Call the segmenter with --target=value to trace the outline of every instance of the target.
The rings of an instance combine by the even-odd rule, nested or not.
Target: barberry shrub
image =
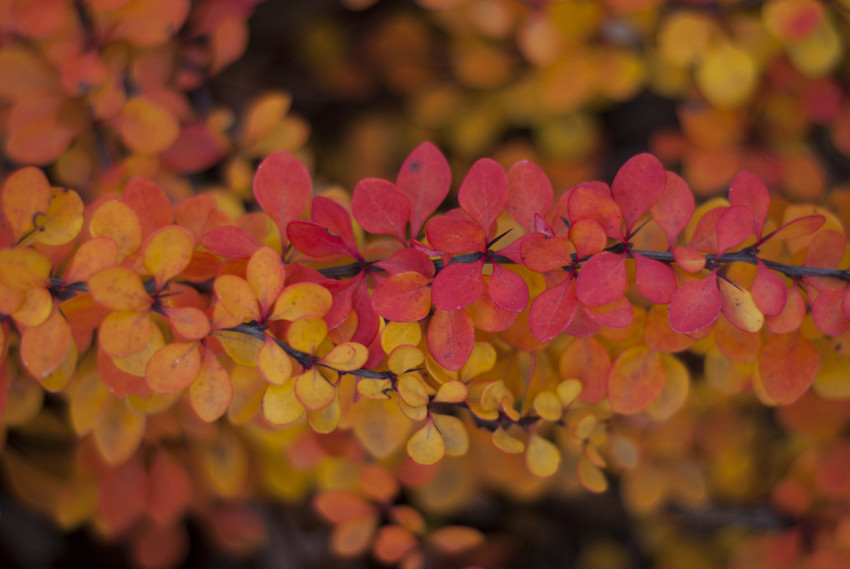
[[[780,424],[820,444],[762,490],[778,512],[792,520],[785,532],[739,543],[731,555],[742,564],[762,550],[793,560],[837,556],[847,548],[847,443],[840,434],[847,421],[850,305],[847,240],[836,217],[820,208],[775,202],[759,178],[743,170],[732,181],[727,196],[697,206],[687,183],[647,153],[628,159],[610,183],[585,182],[557,194],[542,169],[527,161],[506,168],[487,157],[474,163],[453,192],[450,166],[437,147],[424,142],[405,159],[395,181],[373,178],[358,182],[349,199],[315,191],[308,168],[286,150],[262,160],[252,180],[257,211],[232,217],[207,193],[173,204],[155,182],[134,177],[120,195],[85,203],[74,190],[57,187],[35,166],[13,171],[2,188],[3,223],[0,227],[0,422],[3,432],[75,441],[47,467],[10,444],[0,456],[14,492],[67,528],[89,524],[105,536],[130,542],[137,565],[164,568],[179,563],[188,548],[187,516],[198,516],[224,550],[246,553],[264,542],[263,526],[252,500],[264,495],[288,500],[313,495],[316,511],[333,526],[330,548],[341,557],[370,553],[381,562],[414,569],[438,561],[499,566],[484,532],[468,525],[434,521],[486,484],[522,498],[567,491],[609,492],[615,478],[629,512],[643,516],[668,506],[705,504],[713,493],[723,498],[746,495],[739,486],[748,432],[717,434],[710,427],[743,421],[735,400],[776,408]],[[696,435],[703,454],[671,460]],[[806,544],[806,531],[816,531],[819,539]]]

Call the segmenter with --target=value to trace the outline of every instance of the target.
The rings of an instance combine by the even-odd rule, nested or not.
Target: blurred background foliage
[[[826,206],[847,225],[850,220],[850,2],[843,0],[315,0],[310,2],[238,0],[0,0],[0,136],[4,145],[0,177],[26,164],[44,167],[55,184],[76,188],[91,202],[122,189],[131,176],[151,177],[176,200],[211,191],[223,210],[236,214],[251,208],[251,180],[257,161],[277,149],[291,150],[310,165],[321,191],[337,186],[349,191],[364,176],[394,179],[402,159],[422,140],[433,141],[448,157],[457,182],[475,159],[489,155],[505,165],[528,158],[547,171],[558,194],[584,179],[606,179],[631,155],[648,150],[685,178],[700,198],[724,193],[737,170],[750,169],[765,181],[775,198]],[[588,496],[567,473],[544,482],[522,474],[525,465],[481,440],[477,456],[447,459],[427,484],[405,497],[437,520],[467,523],[498,537],[477,563],[508,567],[638,568],[797,567],[800,544],[818,535],[782,534],[788,512],[803,512],[823,498],[850,501],[846,475],[816,475],[814,464],[846,465],[846,449],[839,441],[849,419],[846,404],[810,396],[775,414],[749,397],[731,398],[739,370],[714,362],[694,386],[701,401],[662,423],[631,424],[646,467],[627,472],[606,495]],[[371,559],[338,560],[327,550],[328,529],[301,499],[312,482],[343,477],[346,434],[321,439],[302,433],[278,442],[232,419],[214,431],[187,426],[193,440],[171,451],[194,456],[224,502],[205,520],[188,521],[185,567],[370,567]],[[43,401],[21,387],[3,418],[5,476],[0,497],[0,558],[6,568],[124,567],[135,554],[65,520],[67,533],[41,517],[52,482],[37,477],[92,452],[61,424],[65,404],[49,394]],[[850,545],[850,518],[840,511],[834,542],[805,568],[838,568]],[[238,465],[272,501],[258,500],[230,478]],[[147,424],[150,433],[180,431],[173,418]],[[153,568],[159,559],[134,559]]]

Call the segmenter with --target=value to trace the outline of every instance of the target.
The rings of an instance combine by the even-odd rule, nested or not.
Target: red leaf
[[[372,295],[372,302],[376,311],[387,320],[395,321],[408,322],[421,320],[427,316],[431,307],[431,294],[430,287],[431,279],[424,276],[417,272],[403,272],[389,278],[376,288]]]
[[[357,246],[353,232],[352,223],[349,213],[342,205],[331,199],[321,196],[315,196],[312,201],[310,214],[312,221],[328,229],[331,233],[340,237],[345,245],[352,251],[357,251]]]
[[[759,358],[758,366],[760,378],[768,395],[781,405],[788,405],[800,398],[809,388],[813,382],[819,367],[819,356],[817,348],[812,344],[795,333],[794,335],[778,335],[771,338],[763,345]]]
[[[493,263],[493,272],[489,281],[488,291],[490,296],[496,304],[502,308],[511,312],[519,312],[523,310],[528,303],[528,288],[526,283],[519,275],[503,267],[497,263]]]
[[[669,266],[661,262],[633,252],[633,257],[635,261],[635,282],[638,289],[647,300],[656,304],[668,304],[678,285],[674,272]]]
[[[599,223],[607,236],[621,241],[625,239],[622,230],[622,214],[617,204],[612,199],[602,195],[598,192],[584,186],[579,186],[572,189],[567,205],[569,216],[569,220],[573,223],[583,219],[591,219]]]
[[[429,256],[418,250],[410,248],[405,248],[397,251],[388,258],[376,263],[377,266],[385,270],[391,275],[399,274],[403,272],[414,271],[419,273],[429,278],[435,276],[435,269],[434,264]]]
[[[467,219],[455,216],[442,215],[431,219],[426,226],[426,234],[432,247],[444,253],[456,254],[476,251],[481,252],[486,252],[486,237],[483,229],[477,224]]]
[[[457,310],[475,302],[484,293],[484,285],[482,271],[485,262],[483,258],[473,263],[452,263],[443,268],[434,279],[432,286],[432,301],[435,307],[447,311]]]
[[[437,363],[446,369],[454,371],[461,369],[468,359],[474,346],[474,328],[472,320],[464,310],[459,310],[448,312],[437,308],[429,321],[427,332],[427,343],[429,351]]]
[[[747,206],[741,205],[737,205],[726,209],[718,219],[716,228],[717,238],[717,257],[721,256],[729,250],[740,245],[744,242],[752,235],[753,219],[751,211]]]
[[[693,193],[685,181],[679,176],[671,172],[666,172],[666,183],[664,191],[655,204],[651,207],[650,211],[653,218],[667,235],[669,248],[675,245],[677,236],[687,225],[692,218],[695,207]]]
[[[760,240],[760,244],[765,242],[770,239],[794,239],[812,234],[820,228],[825,222],[826,218],[821,215],[810,215],[804,217],[792,220],[784,224]]]
[[[371,293],[367,285],[367,281],[363,272],[358,276],[352,297],[352,306],[357,316],[357,328],[350,341],[359,343],[365,346],[369,346],[375,337],[379,327],[379,317],[372,304]]]
[[[675,331],[681,333],[689,333],[694,332],[712,324],[719,314],[721,307],[721,300],[716,281],[716,273],[712,272],[710,276],[706,278],[687,282],[677,288],[672,296],[669,307],[669,316],[671,328]]]
[[[373,234],[392,235],[404,243],[408,240],[405,235],[405,226],[410,216],[410,205],[405,194],[389,181],[377,178],[369,178],[361,181],[354,188],[352,199],[352,212],[355,218],[365,230]]]
[[[313,257],[324,257],[334,255],[343,255],[355,258],[360,258],[359,252],[350,249],[339,236],[331,234],[325,227],[313,222],[303,221],[293,221],[288,224],[286,232],[289,240],[296,249],[306,255]]]
[[[287,225],[300,217],[307,207],[312,191],[312,181],[309,171],[294,155],[286,151],[279,151],[270,155],[261,162],[256,171],[253,181],[253,193],[258,204],[272,219],[279,228],[281,238],[285,243],[287,235]]]
[[[211,252],[229,259],[238,258],[249,258],[257,250],[262,247],[262,243],[253,235],[246,230],[235,226],[220,226],[212,229],[203,235],[201,239],[201,244]]]
[[[633,346],[621,352],[611,367],[608,377],[608,396],[613,412],[620,414],[632,414],[642,411],[660,396],[666,382],[666,370],[659,353],[651,351],[647,346]]]
[[[553,202],[553,192],[551,183],[541,168],[535,164],[527,161],[522,161],[514,164],[508,172],[508,178],[509,190],[507,200],[507,210],[511,217],[529,233],[535,232],[535,215],[542,215],[551,209]]]
[[[572,264],[569,241],[559,237],[546,238],[543,234],[533,234],[523,237],[520,246],[520,253],[523,264],[532,271],[542,273]]]
[[[637,220],[651,208],[665,191],[667,180],[666,172],[659,160],[650,154],[644,153],[631,158],[620,168],[611,185],[612,199],[620,206],[628,233],[632,230]]]
[[[609,252],[602,252],[590,258],[584,265],[579,274],[576,286],[576,293],[580,302],[588,306],[601,306],[609,304],[623,296],[627,285],[626,255]]]
[[[443,201],[448,194],[451,183],[451,172],[447,161],[440,151],[430,142],[423,142],[410,154],[401,166],[396,182],[399,189],[406,194],[410,205],[410,219],[411,237],[417,236],[424,223]]]
[[[700,218],[692,235],[686,247],[705,253],[715,253],[717,250],[717,224],[720,218],[728,208],[726,207],[717,207],[707,212]]]
[[[594,307],[583,307],[588,316],[597,323],[603,326],[614,328],[624,328],[630,326],[633,320],[634,312],[631,304],[623,295],[613,302],[604,306]]]
[[[491,227],[506,206],[508,194],[508,179],[503,167],[493,160],[485,158],[477,161],[472,165],[460,186],[458,193],[458,203],[464,211],[484,229],[487,241],[489,240]]]
[[[774,316],[780,313],[786,305],[787,291],[786,287],[781,277],[772,270],[768,269],[760,259],[756,259],[757,267],[756,274],[752,284],[751,290],[754,302],[759,310],[766,316]]]
[[[128,183],[123,194],[123,202],[137,213],[141,226],[143,239],[154,231],[173,222],[173,210],[170,201],[165,193],[155,182],[139,177],[134,177]]]
[[[732,206],[740,205],[745,206],[750,210],[753,220],[753,233],[760,238],[762,234],[764,224],[767,217],[770,203],[770,195],[764,183],[754,174],[748,171],[740,171],[731,182],[729,190],[729,201]]]
[[[842,303],[847,287],[842,287],[825,291],[818,295],[812,304],[812,317],[817,328],[826,335],[838,336],[850,328],[850,321],[844,315],[842,309]]]
[[[564,330],[576,314],[578,302],[573,284],[573,279],[569,278],[560,284],[547,290],[536,297],[531,305],[529,316],[529,326],[532,333],[539,341],[546,342],[552,339]]]

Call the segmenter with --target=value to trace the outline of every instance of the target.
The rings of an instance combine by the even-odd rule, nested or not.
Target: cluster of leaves
[[[42,472],[11,446],[0,455],[15,491],[68,527],[91,522],[106,535],[129,540],[142,567],[167,567],[182,558],[188,543],[182,522],[187,513],[201,514],[224,545],[241,552],[263,541],[248,501],[255,491],[296,498],[318,483],[317,510],[334,525],[333,551],[352,556],[371,548],[378,560],[414,569],[436,555],[486,564],[483,533],[461,525],[434,530],[407,500],[419,493],[426,509],[447,500],[443,473],[459,466],[444,457],[485,457],[489,474],[519,494],[540,492],[546,478],[599,493],[609,489],[606,471],[624,478],[628,502],[640,513],[659,508],[667,501],[698,502],[706,485],[697,462],[689,474],[667,468],[653,437],[684,406],[694,403],[692,373],[677,353],[705,354],[705,376],[716,397],[749,391],[764,405],[799,409],[800,402],[847,398],[850,322],[846,239],[838,218],[822,209],[772,200],[761,180],[745,170],[734,178],[727,197],[696,206],[688,184],[647,153],[624,163],[611,184],[587,181],[556,195],[546,174],[530,161],[506,169],[491,159],[478,160],[457,187],[457,208],[439,213],[453,184],[448,162],[436,147],[424,142],[405,159],[395,182],[369,177],[356,185],[349,201],[315,193],[310,172],[294,155],[280,150],[262,161],[253,178],[253,195],[261,210],[232,217],[206,193],[173,204],[153,181],[133,177],[121,196],[106,195],[86,205],[74,190],[52,187],[42,170],[29,166],[10,174],[2,189],[0,425],[35,436],[54,433],[63,419],[41,404],[47,391],[67,402],[67,419],[79,444],[59,476]],[[776,490],[782,510],[818,519],[822,506],[804,482],[808,474],[824,480],[814,489],[828,497],[846,491],[841,442],[811,459]],[[820,436],[831,444],[845,422],[840,417]],[[808,418],[805,411],[788,414],[792,426]],[[835,512],[830,509],[823,522],[833,532]]]
[[[6,1],[0,7],[0,73],[5,79],[0,87],[0,130],[7,159],[18,165],[50,166],[54,180],[92,197],[121,190],[134,175],[156,180],[172,196],[186,198],[194,192],[185,177],[221,164],[225,186],[238,193],[250,193],[250,181],[255,161],[279,149],[296,150],[305,142],[309,130],[303,120],[287,116],[290,98],[282,93],[261,94],[238,119],[231,110],[213,106],[205,92],[211,78],[242,55],[248,42],[247,21],[259,0],[143,0],[87,1],[59,0],[55,1]]]
[[[698,196],[722,194],[738,170],[747,169],[794,200],[811,200],[825,194],[835,162],[850,157],[846,46],[848,11],[846,2],[829,3],[816,0],[727,1],[722,2],[608,1],[420,0],[427,16],[391,9],[382,2],[351,0],[342,2],[351,9],[385,11],[366,32],[354,37],[341,22],[318,23],[305,42],[305,51],[329,35],[339,38],[336,49],[314,50],[309,69],[337,97],[358,101],[388,89],[404,102],[404,116],[390,115],[353,124],[350,137],[371,143],[335,151],[350,156],[337,177],[355,182],[362,164],[385,165],[375,154],[393,156],[393,140],[413,138],[423,131],[453,155],[470,162],[480,155],[501,156],[509,163],[532,155],[560,186],[600,176],[598,168],[612,144],[635,141],[637,149],[644,145],[636,131],[648,130],[652,152],[669,168],[681,172]],[[669,115],[657,112],[648,92],[670,101]],[[619,107],[640,95],[645,103]],[[612,129],[610,113],[625,126]],[[645,113],[660,120],[636,119],[634,115]]]

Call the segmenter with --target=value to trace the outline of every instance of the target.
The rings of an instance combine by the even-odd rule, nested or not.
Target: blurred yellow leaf
[[[129,408],[122,399],[112,398],[100,422],[94,427],[94,438],[101,455],[108,464],[115,465],[123,463],[133,455],[140,444],[145,430],[146,421],[145,416]]]
[[[420,464],[428,465],[437,463],[442,459],[445,453],[445,445],[442,437],[434,424],[433,420],[429,419],[424,426],[415,433],[409,440],[407,444],[407,453],[413,460]]]
[[[451,415],[433,414],[432,419],[436,427],[443,439],[446,454],[452,456],[460,456],[465,455],[469,447],[469,436],[466,427],[460,419]]]
[[[291,378],[280,385],[272,385],[267,388],[262,400],[262,407],[264,416],[270,423],[277,424],[285,424],[293,422],[305,414],[305,408],[295,395],[295,378]]]
[[[515,454],[521,453],[525,451],[525,444],[521,441],[511,436],[500,426],[492,433],[491,440],[494,446],[506,453]]]
[[[751,55],[742,49],[727,42],[718,42],[707,47],[697,65],[695,73],[695,79],[696,83],[708,101],[719,108],[732,108],[740,106],[748,100],[755,89],[758,82],[758,72],[756,64]]]
[[[530,472],[536,476],[543,477],[547,477],[553,475],[557,470],[559,466],[561,458],[560,452],[553,443],[535,433],[529,439],[525,457],[527,466]]]

